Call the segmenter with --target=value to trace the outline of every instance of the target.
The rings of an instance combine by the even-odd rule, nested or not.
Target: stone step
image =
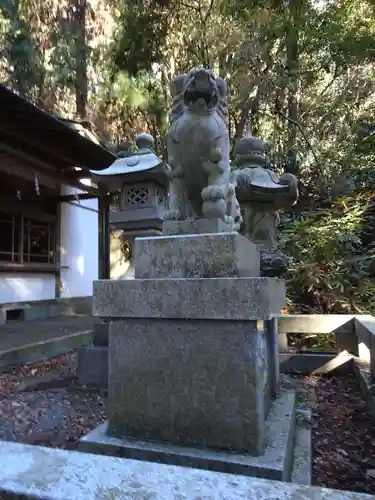
[[[274,479],[281,481],[290,481],[293,461],[293,449],[295,437],[295,411],[296,397],[294,392],[286,391],[273,402],[266,423],[266,449],[263,455],[254,456],[216,451],[202,448],[182,447],[163,443],[149,442],[132,439],[123,439],[107,436],[107,423],[102,424],[81,439],[79,449],[84,452],[135,459],[215,471]]]

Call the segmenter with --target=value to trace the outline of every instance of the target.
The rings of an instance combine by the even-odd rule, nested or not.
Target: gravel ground
[[[67,449],[75,449],[81,436],[87,433],[106,419],[106,396],[104,392],[79,387],[76,382],[76,355],[71,353],[42,362],[15,368],[5,374],[0,375],[0,439]],[[375,425],[367,409],[354,375],[331,377],[282,377],[283,385],[293,385],[298,390],[298,405],[311,407],[313,411],[313,484],[338,489],[350,490],[375,494]]]
[[[71,353],[38,363],[15,368],[8,373],[0,375],[0,439],[67,449],[74,449],[81,437],[106,419],[105,396],[98,391],[84,389],[77,386],[75,379],[76,365],[76,355]]]

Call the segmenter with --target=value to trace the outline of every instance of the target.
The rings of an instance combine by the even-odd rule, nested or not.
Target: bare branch
[[[185,47],[189,49],[190,52],[191,50],[192,55],[194,55],[197,59],[199,62],[200,57],[199,53],[197,51],[193,46],[186,38],[186,37],[182,32],[182,37]]]
[[[208,20],[208,19],[211,14],[214,4],[215,0],[211,0],[210,3],[210,4],[204,17],[203,23],[206,24]]]
[[[275,114],[279,114],[281,116],[289,122],[294,124],[299,130],[307,145],[311,151],[314,157],[314,159],[322,177],[325,178],[325,174],[322,170],[321,165],[317,157],[314,149],[311,143],[307,137],[302,126],[301,127],[300,123],[290,118],[285,114],[279,110],[275,110]],[[273,115],[264,111],[261,111],[261,113],[272,117]]]
[[[341,76],[343,73],[344,72],[339,72],[337,67],[335,67],[334,73],[331,80],[330,81],[321,92],[320,95],[321,96],[333,85],[337,78]]]

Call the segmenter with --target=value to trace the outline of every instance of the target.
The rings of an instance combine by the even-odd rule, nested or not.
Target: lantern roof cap
[[[136,136],[135,140],[138,150],[127,155],[126,156],[117,158],[109,167],[99,171],[90,171],[93,176],[98,177],[103,177],[114,176],[137,173],[139,172],[151,170],[163,164],[163,160],[154,153],[154,139],[149,133],[141,133]]]

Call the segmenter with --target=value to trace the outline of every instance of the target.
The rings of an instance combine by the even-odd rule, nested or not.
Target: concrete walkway
[[[10,366],[39,361],[43,359],[62,354],[79,346],[90,343],[93,326],[97,319],[91,316],[61,316],[44,320],[21,322],[16,322],[0,326],[0,371],[4,371],[5,368]]]

